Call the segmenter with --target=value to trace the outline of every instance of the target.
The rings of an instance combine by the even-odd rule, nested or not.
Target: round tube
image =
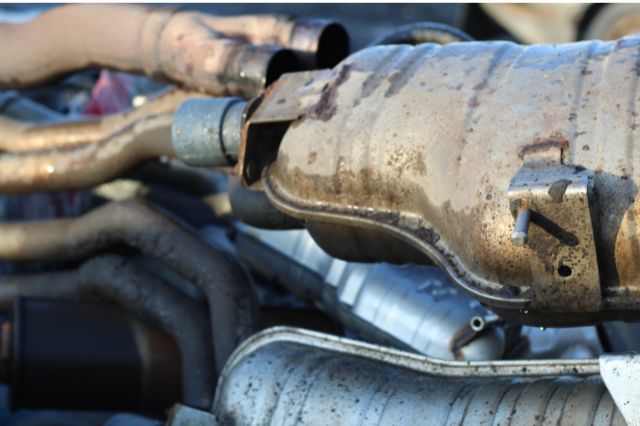
[[[148,257],[158,260],[186,280],[202,288],[207,297],[211,314],[211,322],[215,345],[215,365],[220,372],[227,358],[237,345],[255,331],[257,320],[256,297],[248,275],[240,266],[212,248],[195,235],[187,231],[138,199],[107,204],[80,217],[19,224],[11,223],[0,224],[0,261],[69,260],[85,258],[102,250],[124,244],[137,249]]]
[[[167,114],[145,118],[132,124],[118,133],[97,143],[67,148],[0,155],[0,194],[16,194],[37,191],[47,191],[77,189],[88,187],[113,179],[143,160],[157,158],[164,155],[175,156],[171,143],[171,129],[172,116]]]
[[[0,117],[0,150],[8,152],[20,152],[58,148],[70,147],[98,142],[130,126],[139,120],[160,114],[173,113],[180,103],[188,99],[206,97],[198,91],[170,88],[159,93],[140,107],[127,110],[123,112],[96,118],[91,118],[75,121],[58,121],[41,124],[36,124],[14,120],[4,117]]]
[[[143,74],[162,80],[171,81],[215,95],[232,95],[252,98],[283,72],[295,70],[297,66],[295,55],[276,46],[255,46],[236,39],[225,38],[207,25],[205,14],[129,5],[76,4],[59,7],[48,11],[30,21],[20,24],[0,24],[0,50],[5,58],[12,59],[0,61],[0,89],[13,88],[20,89],[39,84],[69,72],[96,66]]]

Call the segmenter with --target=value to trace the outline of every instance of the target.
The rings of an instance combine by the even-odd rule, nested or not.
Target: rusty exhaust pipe
[[[143,201],[137,200],[109,203],[80,217],[28,223],[0,223],[0,260],[13,262],[47,260],[79,260],[108,249],[125,245],[138,250],[144,255],[158,261],[186,280],[202,288],[207,298],[211,315],[211,326],[215,344],[215,365],[220,372],[226,360],[236,346],[255,331],[257,326],[257,302],[250,279],[241,267],[191,233],[164,216]]]
[[[231,95],[245,97],[253,97],[281,74],[298,68],[297,59],[292,52],[276,46],[252,45],[236,39],[227,38],[207,25],[207,16],[203,14],[130,5],[76,5],[63,6],[46,12],[33,20],[22,24],[0,24],[0,49],[7,60],[0,61],[0,89],[13,88],[19,89],[42,83],[69,72],[97,66],[129,72],[145,74],[151,77],[173,82],[217,96]]]
[[[70,147],[98,142],[129,127],[138,120],[160,114],[173,113],[182,102],[189,99],[206,97],[201,92],[171,88],[159,93],[140,107],[98,118],[92,118],[76,121],[64,121],[41,124],[33,124],[13,120],[0,116],[0,150],[8,152],[20,152]]]
[[[349,54],[349,37],[344,27],[336,22],[324,19],[296,19],[287,16],[269,15],[243,15],[245,16],[222,17],[207,17],[206,22],[209,27],[225,35],[244,38],[249,42],[255,44],[272,44],[286,47],[294,51],[300,59],[305,68],[324,68],[333,67]]]
[[[86,188],[109,180],[126,171],[142,160],[165,156],[176,156],[171,144],[171,134],[172,114],[163,114],[142,119],[110,137],[97,143],[72,147],[29,152],[15,153],[0,155],[0,194],[17,194],[38,191],[50,191]]]

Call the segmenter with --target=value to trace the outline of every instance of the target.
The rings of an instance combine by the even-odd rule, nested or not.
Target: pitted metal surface
[[[597,361],[548,361],[464,362],[438,361],[417,355],[298,329],[278,328],[267,330],[247,340],[233,355],[222,374],[216,394],[214,410],[221,424],[254,425],[330,424],[335,425],[366,424],[377,425],[444,424],[494,425],[499,424],[523,425],[540,424],[571,425],[583,424],[602,425],[625,425],[624,420],[598,376],[580,377],[584,374],[597,374]],[[567,374],[572,377],[549,377],[557,374]]]
[[[592,190],[593,172],[563,165],[557,162],[546,162],[534,161],[525,158],[525,165],[514,177],[509,187],[509,196],[517,227],[524,207],[530,213],[528,220],[536,224],[531,226],[532,238],[526,237],[528,248],[537,254],[529,257],[532,272],[537,279],[534,283],[535,294],[546,301],[549,306],[559,310],[565,309],[585,312],[598,311],[601,306],[601,296],[599,275],[590,209],[590,197]],[[582,297],[575,297],[579,293]]]
[[[527,47],[505,42],[409,46],[382,46],[358,52],[330,71],[284,77],[265,96],[249,121],[245,153],[258,146],[278,146],[277,159],[264,170],[262,183],[271,202],[284,212],[312,223],[327,222],[389,233],[418,248],[450,274],[454,281],[472,295],[505,314],[515,315],[525,322],[542,324],[586,322],[600,314],[604,317],[634,316],[630,312],[640,308],[640,278],[636,188],[638,178],[638,91],[640,38],[628,38],[613,42],[588,42],[563,45],[536,45]],[[565,284],[556,277],[561,274],[556,251],[531,249],[545,243],[544,232],[536,223],[531,223],[529,244],[519,246],[511,243],[514,222],[508,192],[511,181],[530,155],[556,156],[558,164],[593,173],[593,192],[585,199],[590,209],[598,270],[593,278],[588,309],[581,303],[556,303],[554,291],[541,291],[541,283],[558,282],[563,301],[584,298],[583,286]],[[257,123],[284,121],[291,123],[278,144],[263,136],[259,144],[251,138],[252,119]],[[559,202],[555,216],[582,221],[582,234],[588,227],[584,210],[574,216],[572,203]],[[243,156],[238,170],[241,176],[251,159]],[[533,262],[550,268],[531,267]]]

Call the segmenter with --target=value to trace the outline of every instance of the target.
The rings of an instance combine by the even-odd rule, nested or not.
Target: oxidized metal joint
[[[214,167],[233,166],[237,160],[241,137],[243,115],[246,103],[238,98],[210,98],[206,99],[191,99],[184,102],[177,109],[173,119],[172,132],[172,138],[173,146],[179,158],[186,163],[195,166]]]

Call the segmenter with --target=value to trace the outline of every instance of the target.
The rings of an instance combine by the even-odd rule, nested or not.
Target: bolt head
[[[527,244],[528,240],[528,238],[527,233],[520,231],[513,231],[510,238],[512,243],[517,246],[523,246]]]

